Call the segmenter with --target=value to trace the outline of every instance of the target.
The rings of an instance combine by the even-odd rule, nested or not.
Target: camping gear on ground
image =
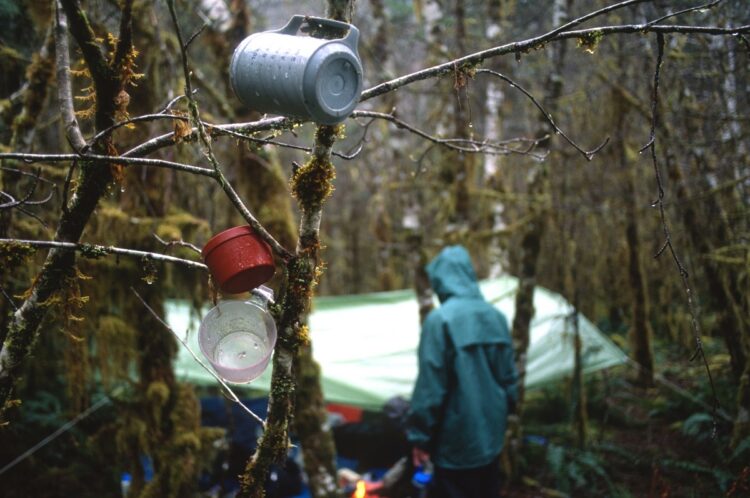
[[[433,470],[432,466],[429,462],[422,466],[417,467],[412,477],[412,485],[418,490],[418,496],[421,498],[425,498],[427,495],[427,488],[432,479]]]
[[[237,294],[249,291],[268,281],[273,275],[275,270],[272,252],[267,243],[257,236],[250,226],[245,225],[227,229],[212,237],[205,245],[201,252],[204,260],[216,284],[223,293]]]
[[[324,124],[336,124],[346,119],[354,109],[359,100],[362,89],[362,67],[357,50],[359,32],[357,28],[349,24],[328,19],[296,15],[283,28],[254,34],[243,40],[235,50],[230,65],[230,81],[235,94],[249,108],[256,111],[308,119]],[[342,38],[332,40],[297,35],[303,25],[310,31],[336,29],[347,34]]]
[[[321,383],[326,401],[346,404],[379,411],[387,400],[398,395],[410,399],[417,373],[417,348],[420,331],[418,304],[412,289],[387,292],[314,298],[309,326],[315,360],[321,365]],[[571,314],[573,307],[561,295],[537,286],[534,295],[535,315],[530,325],[530,344],[527,352],[526,389],[531,390],[551,385],[572,375],[575,355],[575,332]],[[581,356],[584,373],[589,374],[604,368],[625,364],[628,360],[624,352],[583,315],[579,314],[579,330],[582,347]],[[512,324],[515,311],[515,296],[518,285],[518,278],[508,275],[479,282],[485,298],[500,309]],[[185,349],[178,353],[175,370],[178,379],[202,385],[212,385],[216,381],[197,364]],[[191,328],[190,305],[187,301],[167,301],[165,305],[167,321],[176,331]],[[261,393],[270,389],[270,369],[250,385]],[[196,341],[193,333],[190,340]]]
[[[121,473],[121,493],[123,498],[126,498],[129,493],[131,486],[132,478],[130,474],[126,472]]]
[[[268,302],[273,300],[273,291],[266,286],[253,290],[250,299],[224,299],[208,312],[201,323],[198,335],[200,349],[218,374],[227,381],[235,383],[248,383],[262,374],[268,364],[277,338],[275,322],[268,311]]]

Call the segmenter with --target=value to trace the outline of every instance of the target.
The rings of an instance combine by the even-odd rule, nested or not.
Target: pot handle
[[[343,22],[330,19],[310,16],[294,15],[286,25],[279,29],[270,32],[288,35],[295,35],[303,24],[306,23],[311,26],[315,24],[341,30],[343,32],[349,32],[342,38],[342,42],[347,44],[356,54],[359,37],[359,30],[353,25]]]

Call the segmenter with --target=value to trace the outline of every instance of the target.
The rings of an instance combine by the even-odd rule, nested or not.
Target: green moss
[[[264,487],[265,473],[271,464],[279,463],[286,455],[289,447],[288,434],[286,423],[276,423],[267,425],[257,452],[248,464],[246,471],[240,477],[241,489],[237,496],[240,498],[265,498],[265,493]]]
[[[164,382],[156,381],[149,384],[146,390],[146,397],[149,402],[159,407],[163,407],[169,399],[170,391],[169,387]]]
[[[199,435],[195,432],[189,432],[187,433],[179,434],[175,437],[174,442],[175,447],[180,450],[199,451],[201,448],[201,441]]]
[[[331,195],[334,189],[333,184],[335,177],[335,169],[330,160],[330,150],[337,137],[343,133],[343,126],[319,126],[316,132],[315,141],[316,145],[314,154],[306,163],[295,172],[290,181],[291,193],[300,204],[303,210],[312,211],[320,208],[325,200]]]
[[[332,182],[335,177],[335,169],[332,163],[327,159],[322,159],[314,156],[295,172],[290,181],[290,185],[292,194],[304,210],[313,211],[320,208],[323,203],[332,193],[334,189]]]
[[[603,32],[599,30],[596,30],[589,33],[584,34],[578,37],[577,46],[583,49],[586,53],[594,54],[597,48],[599,43],[603,37]]]
[[[104,387],[110,386],[114,381],[130,379],[129,370],[130,363],[135,357],[135,340],[137,333],[133,328],[118,316],[110,315],[99,317],[96,328],[95,341],[97,353],[95,357]]]
[[[5,242],[0,244],[0,261],[5,268],[13,268],[19,266],[28,258],[35,253],[35,249],[31,245],[14,242]]]
[[[98,245],[88,244],[84,243],[80,245],[80,252],[83,257],[91,259],[98,259],[108,254],[108,252],[105,247]]]
[[[293,378],[285,376],[276,379],[276,381],[271,387],[271,395],[277,399],[282,398],[288,394],[294,392],[295,387],[295,383]]]

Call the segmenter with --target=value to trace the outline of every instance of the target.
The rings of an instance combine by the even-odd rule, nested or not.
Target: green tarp
[[[321,364],[323,392],[327,401],[377,409],[388,399],[399,395],[409,399],[417,372],[416,351],[419,339],[418,307],[414,292],[409,290],[380,293],[315,298],[309,322],[315,359]],[[526,389],[542,386],[570,375],[574,365],[573,324],[570,318],[572,307],[562,296],[537,286],[534,297],[535,315],[531,325],[531,335],[527,358]],[[627,356],[586,318],[579,315],[584,372],[588,373],[627,362]],[[517,278],[507,276],[479,282],[486,299],[496,305],[512,324]],[[191,349],[202,358],[197,342],[198,317],[192,317],[187,302],[171,301],[166,304],[167,321],[176,332],[187,334]],[[176,364],[177,378],[201,385],[216,384],[215,379],[196,362],[188,351],[181,347]],[[267,391],[270,385],[270,365],[266,372],[246,387]]]

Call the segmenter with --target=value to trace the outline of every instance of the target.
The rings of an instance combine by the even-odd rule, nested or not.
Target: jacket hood
[[[425,267],[432,287],[437,294],[442,304],[450,297],[482,297],[469,253],[463,246],[458,245],[446,247]]]

